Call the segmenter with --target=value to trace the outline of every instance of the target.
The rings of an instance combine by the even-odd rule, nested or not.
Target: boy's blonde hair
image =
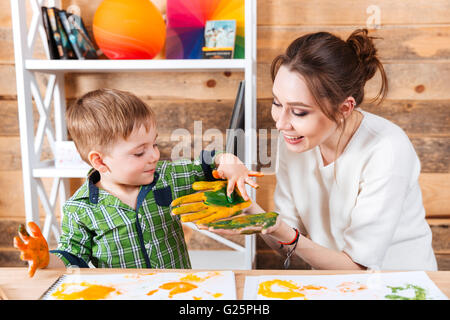
[[[89,163],[88,155],[90,151],[95,150],[108,153],[113,142],[120,138],[127,139],[135,128],[139,128],[143,125],[148,132],[152,126],[156,126],[156,121],[154,113],[149,106],[133,94],[128,92],[112,89],[99,89],[87,93],[78,99],[68,107],[66,114],[66,120],[69,133],[74,142],[81,157],[85,161]]]

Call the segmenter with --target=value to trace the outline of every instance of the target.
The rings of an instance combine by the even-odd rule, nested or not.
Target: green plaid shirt
[[[179,217],[170,215],[170,202],[174,199],[194,192],[191,186],[193,182],[201,180],[212,180],[212,173],[214,153],[210,153],[208,162],[197,160],[193,161],[183,160],[173,162],[165,161],[159,161],[155,172],[155,179],[151,184],[140,187],[136,210],[125,204],[120,200],[106,191],[95,186],[100,177],[99,173],[94,170],[90,172],[86,181],[63,206],[62,232],[57,249],[50,252],[59,257],[67,266],[75,265],[87,268],[90,261],[95,267],[104,268],[175,268],[180,269],[191,268],[190,261],[181,224]],[[205,155],[203,150],[201,159],[206,159]]]

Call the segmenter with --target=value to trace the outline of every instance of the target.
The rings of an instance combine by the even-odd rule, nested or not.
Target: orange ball
[[[97,44],[104,54],[111,59],[152,59],[160,52],[164,45],[166,36],[166,26],[161,13],[150,0],[104,0],[97,9],[94,16],[93,25],[93,33]]]

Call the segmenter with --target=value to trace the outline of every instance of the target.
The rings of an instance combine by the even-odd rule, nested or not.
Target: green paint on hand
[[[18,232],[25,236],[29,236],[29,233],[28,233],[24,224],[20,224],[18,230]]]
[[[210,223],[207,226],[217,229],[240,230],[242,234],[249,234],[256,233],[275,225],[278,213],[272,212],[265,212],[267,213],[255,214],[243,215],[235,217],[230,219],[226,219]]]
[[[239,195],[235,192],[233,192],[234,194],[232,197],[232,201],[230,202],[227,198],[227,196],[226,187],[223,188],[217,191],[208,191],[204,192],[206,199],[204,202],[206,205],[210,205],[224,207],[232,207],[240,203],[242,203],[246,201]]]
[[[426,290],[422,287],[410,284],[408,284],[403,287],[396,287],[386,286],[391,289],[392,294],[386,295],[385,298],[392,300],[425,300],[427,299],[426,294]],[[409,289],[413,289],[415,293],[415,297],[405,297],[397,294],[404,290],[408,290]]]

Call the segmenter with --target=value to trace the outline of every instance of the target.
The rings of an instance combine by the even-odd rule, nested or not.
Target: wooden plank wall
[[[269,69],[271,60],[285,49],[292,40],[306,33],[320,31],[328,31],[345,38],[356,28],[365,27],[368,21],[376,21],[382,27],[369,32],[384,39],[376,42],[389,79],[390,91],[386,101],[378,108],[364,103],[363,108],[387,118],[401,126],[410,137],[422,162],[421,183],[428,220],[432,226],[434,237],[433,245],[438,256],[440,269],[450,270],[449,224],[450,212],[449,194],[450,186],[450,149],[449,145],[450,125],[450,2],[446,0],[427,1],[423,0],[410,1],[366,0],[354,1],[258,0],[258,128],[275,128],[270,116],[271,84]],[[78,96],[95,88],[110,87],[134,92],[153,107],[158,117],[162,158],[168,158],[175,142],[170,140],[172,131],[177,128],[186,128],[192,133],[194,129],[194,120],[201,120],[203,131],[215,127],[224,133],[231,110],[238,83],[243,77],[243,73],[229,72],[193,72],[189,73],[126,73],[70,74],[66,76],[66,95],[69,103]],[[0,156],[0,265],[19,265],[17,253],[11,248],[11,238],[19,222],[24,221],[24,214],[14,61],[9,1],[0,1],[0,110],[0,146],[3,151]],[[90,31],[95,9],[102,0],[62,0],[63,6],[76,5],[80,7],[82,16]],[[280,268],[282,263],[263,242],[258,240],[257,268]],[[272,205],[275,178],[269,175],[262,182],[263,186],[257,197],[261,205],[269,211]],[[226,249],[220,245],[195,233],[187,232],[188,246],[192,249]],[[378,90],[379,78],[378,74],[366,87],[366,96],[369,100]],[[155,4],[165,13],[165,0],[154,0]],[[72,191],[81,183],[81,179],[71,179]],[[308,268],[298,259],[291,267],[298,268]],[[44,57],[42,48],[37,48],[35,57]],[[50,157],[49,148],[44,148],[44,157]],[[376,11],[380,13],[379,20],[372,20]],[[242,243],[242,238],[235,236],[234,241]],[[51,180],[44,180],[47,185],[51,185]],[[266,141],[270,147],[270,138]]]
[[[258,99],[259,105],[258,128],[275,128],[270,116],[271,94],[271,82],[269,76],[269,69],[271,60],[298,37],[309,32],[328,31],[346,39],[354,29],[367,26],[367,22],[373,21],[373,12],[380,12],[378,23],[382,28],[370,30],[370,34],[383,39],[375,41],[389,80],[389,93],[384,103],[377,107],[364,103],[362,108],[391,120],[403,128],[411,139],[421,160],[422,168],[420,180],[428,220],[433,230],[433,244],[438,260],[439,270],[450,270],[449,222],[450,218],[450,84],[450,1],[329,1],[325,0],[313,1],[282,0],[280,1],[258,1]],[[276,181],[274,176],[265,176],[261,181],[262,189],[257,197],[267,210],[273,209],[273,193]],[[273,259],[273,254],[263,242],[258,240],[258,265],[269,268],[279,266],[282,262],[282,258]],[[369,101],[379,89],[380,79],[379,74],[366,84],[366,97]],[[294,267],[302,268],[306,265],[298,258]]]

